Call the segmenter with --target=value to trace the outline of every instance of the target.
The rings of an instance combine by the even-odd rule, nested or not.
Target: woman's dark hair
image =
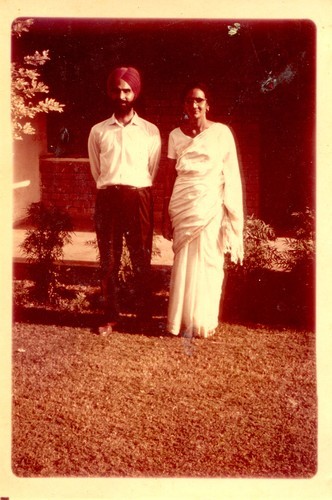
[[[212,96],[211,91],[209,87],[206,83],[202,82],[195,82],[188,84],[184,89],[181,94],[181,101],[184,102],[186,97],[188,93],[189,92],[194,89],[199,89],[203,91],[207,100],[209,104],[211,104]]]

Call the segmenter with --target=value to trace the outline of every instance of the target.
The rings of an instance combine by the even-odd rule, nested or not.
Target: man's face
[[[135,99],[135,95],[132,89],[126,81],[120,79],[114,82],[110,90],[110,97],[113,104],[116,112],[121,113],[125,113],[131,110],[133,106],[133,103]]]

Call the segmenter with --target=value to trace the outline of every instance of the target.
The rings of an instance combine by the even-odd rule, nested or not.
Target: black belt
[[[107,185],[105,189],[110,190],[137,190],[149,188],[151,186],[142,187],[138,187],[127,185],[118,184],[116,185],[112,185],[108,186]]]

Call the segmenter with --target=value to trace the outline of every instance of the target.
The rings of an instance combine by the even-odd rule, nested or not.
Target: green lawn
[[[317,466],[317,420],[315,338],[313,332],[260,326],[252,327],[227,323],[221,325],[216,335],[210,339],[187,342],[181,338],[168,338],[158,333],[158,327],[140,334],[130,330],[104,337],[95,336],[88,327],[20,322],[13,325],[13,437],[12,460],[14,473],[19,476],[35,476],[216,477],[281,477],[304,478],[314,476]]]

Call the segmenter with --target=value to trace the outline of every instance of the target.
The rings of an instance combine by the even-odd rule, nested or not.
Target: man
[[[159,130],[155,125],[139,117],[134,110],[134,104],[140,93],[141,87],[140,73],[134,67],[120,67],[113,70],[108,77],[107,90],[114,112],[110,118],[93,126],[89,134],[88,147],[91,170],[97,189],[95,212],[95,226],[100,258],[101,284],[105,310],[103,323],[98,330],[100,334],[110,333],[119,320],[118,285],[118,276],[121,258],[123,237],[124,235],[130,255],[134,276],[134,296],[137,316],[146,318],[149,314],[151,289],[150,285],[150,270],[153,230],[153,204],[151,188],[159,164],[161,143]]]

